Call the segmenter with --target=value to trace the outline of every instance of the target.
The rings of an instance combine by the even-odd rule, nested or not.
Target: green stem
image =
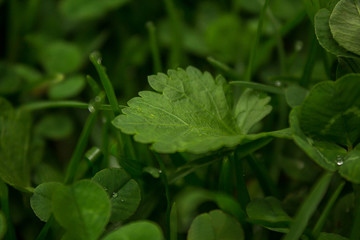
[[[222,163],[220,175],[219,180],[219,190],[226,193],[230,195],[232,194],[232,172],[231,163],[227,156],[225,156]]]
[[[315,63],[320,47],[319,46],[318,41],[315,35],[314,34],[313,38],[306,64],[305,65],[302,77],[299,82],[300,86],[305,87],[306,87],[309,85],[311,77]]]
[[[230,77],[234,79],[240,79],[241,77],[241,76],[227,65],[225,63],[221,62],[218,60],[212,57],[207,57],[207,61],[212,65],[220,70],[225,74]]]
[[[7,56],[10,62],[14,62],[16,60],[19,48],[19,44],[20,26],[21,25],[20,21],[22,17],[22,12],[21,14],[18,0],[9,0],[8,3],[8,8],[9,6],[7,20],[8,18],[8,23],[6,37],[7,35],[6,44]]]
[[[345,183],[343,180],[336,189],[332,196],[330,198],[325,207],[314,228],[312,232],[312,235],[317,239],[320,233],[323,228],[328,217],[335,203],[339,196],[345,185]]]
[[[29,103],[21,106],[19,107],[23,109],[24,110],[32,111],[37,110],[41,110],[51,108],[62,108],[66,107],[84,109],[88,109],[90,104],[86,103],[77,101],[66,100],[64,101],[41,101]],[[102,104],[98,106],[98,110],[111,111],[112,109],[111,105]],[[120,105],[119,104],[119,108],[123,108],[126,106]]]
[[[43,227],[36,239],[37,240],[44,240],[48,239],[47,236],[47,235],[49,231],[49,230],[55,221],[54,222],[54,218],[55,217],[51,216]]]
[[[159,48],[157,42],[156,33],[156,29],[154,24],[152,23],[154,22],[148,22],[146,25],[149,33],[150,43],[151,53],[152,51],[153,63],[154,73],[162,72],[162,66],[160,57],[160,53]]]
[[[283,239],[284,240],[298,240],[303,233],[307,225],[309,220],[317,208],[326,192],[327,189],[333,175],[333,173],[329,173],[327,172],[320,178],[311,191],[300,208],[295,218],[290,227],[289,231]]]
[[[92,129],[95,123],[97,115],[97,111],[93,112],[95,113],[91,113],[85,123],[85,125],[82,131],[75,149],[70,161],[66,174],[65,180],[65,184],[69,184],[73,182],[75,177],[76,172],[85,150]]]
[[[230,155],[230,161],[232,161],[236,175],[236,186],[237,198],[244,212],[246,211],[246,207],[250,200],[249,192],[248,192],[245,179],[245,175],[243,167],[244,161],[239,157],[238,156],[238,152],[236,149],[234,155]]]
[[[176,240],[178,239],[177,235],[178,227],[178,215],[176,203],[174,202],[171,209],[170,216],[170,240]]]
[[[354,187],[355,197],[355,204],[354,219],[352,228],[349,240],[356,240],[360,239],[360,200],[360,185],[358,185],[354,184],[353,189]]]
[[[173,0],[164,0],[165,5],[168,16],[169,15],[172,27],[172,46],[170,58],[170,67],[173,68],[180,65],[181,63],[181,58],[183,41],[182,34],[182,23],[180,17],[179,17],[175,6]]]
[[[170,239],[170,230],[171,204],[170,196],[169,187],[167,176],[166,168],[164,163],[159,154],[154,152],[155,156],[161,170],[160,177],[163,183],[165,190],[165,194],[167,202],[166,213],[166,235],[167,235],[166,239]]]
[[[245,81],[251,81],[252,79],[252,75],[253,67],[257,51],[262,30],[264,20],[267,7],[270,0],[265,0],[265,2],[263,6],[260,14],[260,18],[258,23],[257,30],[253,45],[250,53],[249,62],[246,70],[245,77]]]
[[[271,195],[276,197],[280,197],[279,191],[276,185],[269,175],[267,170],[260,164],[259,164],[257,160],[253,154],[250,154],[250,156],[246,158],[249,165],[253,171],[257,178],[261,187],[266,195]]]
[[[7,231],[4,239],[12,240],[16,240],[16,236],[14,227],[11,216],[9,202],[8,190],[8,186],[0,179],[0,205],[5,217],[7,225]]]
[[[230,81],[229,83],[234,85],[238,85],[242,87],[249,88],[253,89],[267,92],[275,94],[283,95],[285,94],[283,89],[273,86],[263,84],[259,83],[250,82],[246,81]]]
[[[120,109],[118,103],[112,84],[107,75],[106,72],[105,68],[101,65],[101,57],[99,52],[92,52],[94,53],[90,54],[90,59],[97,71],[107,96],[109,102],[115,115],[121,114],[120,113]]]

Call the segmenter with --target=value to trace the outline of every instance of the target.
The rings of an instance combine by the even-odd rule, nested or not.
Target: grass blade
[[[154,24],[152,23],[154,22],[148,22],[146,25],[147,28],[149,33],[150,46],[152,54],[153,59],[153,63],[154,73],[162,72],[162,66],[160,56],[159,48],[157,42],[156,33],[156,29]]]
[[[298,212],[293,222],[287,235],[282,240],[296,240],[300,238],[305,229],[307,225],[309,220],[315,211],[326,192],[327,189],[333,175],[333,173],[328,173],[328,172],[323,175],[315,185],[308,196]]]
[[[249,88],[266,92],[275,94],[284,95],[285,93],[283,89],[273,86],[263,84],[259,83],[250,82],[246,81],[232,81],[228,83],[235,85],[238,85],[242,87]]]

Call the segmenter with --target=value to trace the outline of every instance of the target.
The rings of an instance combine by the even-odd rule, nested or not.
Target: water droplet
[[[105,186],[104,189],[106,192],[108,190]]]
[[[125,202],[125,200],[123,199],[120,200],[121,202]]]
[[[283,85],[282,84],[281,81],[277,81],[279,80],[275,81],[274,85],[275,83],[275,86],[279,87]]]
[[[340,166],[344,163],[344,160],[342,156],[340,155],[339,154],[336,158],[336,163],[339,167]]]
[[[118,197],[118,193],[114,192],[113,191],[112,198],[117,198]]]
[[[96,109],[95,108],[95,107],[91,102],[88,106],[88,108],[89,112],[94,113]]]
[[[298,169],[302,169],[306,166],[305,165],[303,161],[297,161],[296,164],[298,168]]]
[[[102,62],[102,58],[100,57],[98,57],[97,62],[99,64],[103,63]]]
[[[95,102],[101,102],[101,97],[100,96],[96,96],[95,98]]]
[[[162,172],[162,170],[161,170],[158,171],[160,175]]]

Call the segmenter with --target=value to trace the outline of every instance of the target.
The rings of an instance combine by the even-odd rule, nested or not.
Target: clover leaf
[[[252,90],[245,90],[233,109],[228,99],[228,85],[224,78],[220,76],[213,78],[211,74],[207,72],[203,73],[194,67],[189,67],[185,70],[179,68],[175,70],[169,70],[167,75],[162,73],[149,77],[149,83],[155,91],[143,91],[139,93],[140,97],[135,97],[128,102],[129,107],[122,110],[123,114],[116,117],[113,122],[114,126],[126,133],[135,135],[135,140],[142,143],[152,143],[152,148],[156,151],[164,153],[172,153],[178,151],[186,151],[194,153],[203,153],[225,147],[233,147],[244,142],[271,135],[273,133],[253,134],[248,134],[252,127],[268,114],[272,108],[268,104],[270,98]]]

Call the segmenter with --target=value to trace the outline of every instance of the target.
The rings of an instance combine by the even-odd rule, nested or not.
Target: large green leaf
[[[164,153],[172,153],[178,151],[186,151],[196,153],[203,153],[223,147],[232,147],[242,142],[262,137],[266,135],[246,135],[250,128],[264,117],[272,108],[267,104],[269,99],[251,90],[245,91],[233,111],[228,103],[225,90],[228,86],[224,78],[220,76],[214,79],[208,72],[203,73],[192,66],[185,69],[169,70],[167,75],[161,73],[157,75],[149,77],[149,82],[152,88],[158,92],[144,91],[139,93],[140,97],[133,98],[128,103],[129,107],[123,109],[123,114],[115,118],[113,124],[127,134],[135,134],[135,140],[144,143],[153,143],[152,148],[156,151]]]
[[[232,217],[219,210],[214,210],[210,212],[202,214],[196,217],[192,223],[190,228],[188,234],[187,240],[216,240],[220,239],[235,240],[240,240],[244,239],[244,233],[242,227],[239,222],[238,222]]]
[[[111,199],[111,204],[112,205],[110,222],[122,221],[125,220],[134,214],[140,203],[141,199],[141,195],[139,186],[135,180],[131,179],[129,175],[122,169],[114,168],[109,169],[105,169],[97,173],[92,179],[103,187]]]
[[[101,240],[163,240],[164,238],[162,232],[160,228],[157,224],[147,221],[136,221],[138,222],[133,222],[124,226],[120,227],[119,229],[114,231],[110,233]]]
[[[76,21],[87,20],[97,18],[103,16],[107,12],[112,9],[120,7],[131,0],[104,0],[100,1],[94,0],[88,1],[90,0],[64,0],[60,2],[60,9],[63,14],[69,18]]]
[[[350,57],[354,57],[357,56],[353,54],[347,51],[347,50],[340,46],[338,42],[336,42],[332,35],[329,24],[330,15],[330,11],[326,9],[320,9],[317,13],[315,17],[315,23],[314,21],[316,35],[319,42],[322,47],[329,52],[337,56]]]
[[[9,102],[2,98],[0,98],[0,177],[7,183],[17,188],[25,190],[31,190],[30,183],[30,168],[28,159],[29,151],[29,145],[31,121],[29,113],[25,111],[17,110],[13,109]]]
[[[339,79],[335,82],[331,81],[322,82],[313,87],[302,105],[300,119],[300,126],[306,135],[314,138],[336,143],[351,149],[352,147],[360,137],[360,87],[360,74],[354,74],[350,75],[347,75]]]
[[[358,145],[359,146],[352,151],[350,151],[348,155],[342,160],[341,165],[339,172],[341,176],[342,176],[346,179],[355,183],[360,184],[360,146]]]
[[[358,40],[360,32],[360,2],[357,0],[340,0],[336,5],[331,14],[329,22],[331,31],[334,38],[339,44],[347,50],[352,52],[360,56],[360,45],[358,44]]]
[[[109,198],[103,188],[95,182],[87,180],[81,180],[73,185],[58,187],[52,198],[53,211],[55,218],[60,225],[66,229],[66,233],[62,239],[94,240],[98,238],[104,230],[110,216],[111,207]]]
[[[45,222],[47,222],[50,217],[52,213],[52,197],[54,193],[57,189],[58,187],[62,186],[62,184],[58,182],[48,182],[41,184],[35,188],[34,192],[30,200],[30,202],[31,206],[37,217],[41,220]]]

